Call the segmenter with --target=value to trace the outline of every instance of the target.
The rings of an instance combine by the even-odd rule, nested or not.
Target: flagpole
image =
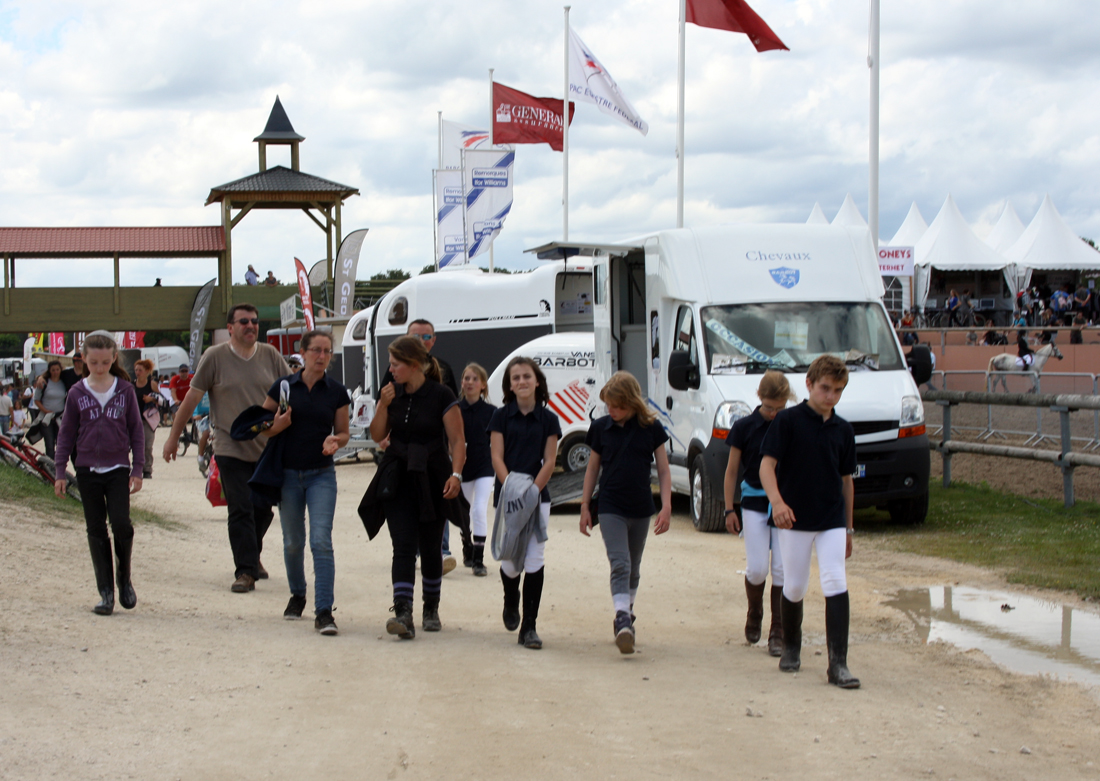
[[[685,75],[685,42],[686,20],[686,0],[680,0],[679,7],[678,67],[677,120],[676,155],[677,159],[677,228],[683,228],[684,196],[684,151]]]
[[[569,15],[571,7],[567,4],[564,8],[564,89],[563,114],[563,241],[568,241],[569,233],[569,115],[570,80],[569,75],[570,45],[570,36]]]
[[[493,76],[495,69],[490,67],[489,72],[489,99],[490,111],[488,131],[490,149],[495,147],[493,132],[494,113],[493,100]],[[489,251],[489,270],[492,274],[494,270],[494,246],[495,242],[490,242]],[[465,182],[465,172],[463,168],[463,178]],[[463,207],[465,215],[465,197]],[[463,234],[468,237],[468,232]],[[465,166],[465,161],[463,158],[463,163]],[[465,216],[464,218],[464,228],[465,226]],[[468,252],[468,246],[466,251]]]
[[[879,62],[880,0],[870,0],[870,34],[868,60],[870,71],[869,172],[869,190],[868,223],[876,250],[879,243],[879,84],[880,73]]]
[[[436,270],[439,271],[438,242],[438,213],[439,205],[436,201],[436,195],[438,191],[436,180],[437,176],[435,171],[432,175],[433,209],[432,221],[433,225],[433,257],[435,258]],[[437,125],[438,169],[443,169],[443,144],[442,121],[442,110],[437,111]]]
[[[438,168],[443,169],[443,144],[442,111],[437,111],[437,127],[438,149]]]

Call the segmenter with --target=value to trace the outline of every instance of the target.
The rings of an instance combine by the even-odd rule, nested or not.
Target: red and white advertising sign
[[[66,351],[65,350],[64,334],[59,332],[51,332],[49,335],[49,353],[55,355],[64,355]]]
[[[139,349],[145,347],[144,342],[145,332],[128,331],[123,333],[120,345],[120,349]]]
[[[305,323],[307,330],[314,330],[315,326],[311,289],[309,281],[308,273],[303,264],[299,259],[295,257],[296,273]]]
[[[561,99],[536,97],[493,82],[493,144],[527,144],[548,143],[554,151],[563,151],[562,119],[563,103]],[[570,125],[575,111],[575,103],[569,102]]]
[[[914,276],[914,248],[910,246],[880,246],[878,250],[878,262],[881,276]]]

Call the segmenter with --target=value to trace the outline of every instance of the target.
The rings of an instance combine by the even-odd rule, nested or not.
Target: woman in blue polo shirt
[[[461,382],[463,398],[458,404],[462,414],[466,443],[466,460],[462,470],[461,490],[470,506],[471,531],[473,544],[472,568],[474,576],[483,577],[488,574],[484,562],[484,550],[487,533],[487,507],[494,476],[488,427],[493,414],[497,408],[486,401],[488,376],[484,368],[476,363],[470,363],[463,371]]]
[[[782,654],[781,598],[784,579],[778,532],[771,519],[769,503],[760,481],[759,469],[762,456],[761,447],[771,422],[793,397],[789,383],[780,371],[767,371],[762,378],[756,392],[761,403],[753,413],[736,421],[727,435],[726,442],[730,449],[724,483],[726,527],[730,533],[738,534],[743,526],[746,559],[745,584],[748,606],[745,634],[748,643],[755,644],[760,640],[763,614],[763,597],[767,575],[771,569],[772,585],[770,596],[771,620],[768,641],[768,654],[778,657]],[[741,486],[741,520],[733,506],[736,480],[741,464],[744,468]]]
[[[268,436],[284,433],[283,448],[284,480],[279,508],[284,540],[284,558],[291,595],[283,617],[289,620],[300,619],[306,604],[307,585],[304,569],[305,519],[307,506],[309,513],[309,539],[315,574],[315,629],[324,635],[337,635],[337,627],[333,619],[334,559],[331,537],[337,490],[333,456],[349,439],[348,393],[345,386],[325,374],[333,353],[331,334],[319,331],[311,331],[302,336],[301,343],[305,364],[301,371],[279,380],[271,387],[263,405],[265,409],[277,412]],[[289,384],[289,403],[285,412],[278,412],[282,381]]]
[[[607,406],[608,414],[594,421],[585,439],[592,452],[586,471],[581,507],[580,530],[587,537],[593,525],[591,499],[599,473],[598,519],[611,568],[611,590],[615,613],[613,625],[616,644],[623,655],[634,653],[635,633],[633,608],[640,580],[640,565],[648,533],[650,520],[656,511],[650,486],[651,464],[656,460],[662,504],[653,528],[657,535],[668,530],[670,522],[671,482],[665,443],[669,437],[646,403],[636,378],[627,371],[615,372],[598,396]]]
[[[489,425],[492,462],[497,479],[494,488],[494,504],[499,498],[500,490],[510,471],[530,475],[540,492],[540,511],[543,524],[549,523],[550,497],[546,487],[556,464],[557,444],[561,431],[558,417],[547,408],[549,397],[547,381],[537,364],[530,358],[516,356],[507,365],[502,385],[505,405],[494,412]],[[544,542],[539,542],[533,533],[528,539],[523,569],[518,571],[510,560],[502,561],[500,570],[504,593],[503,621],[509,632],[519,627],[518,643],[530,649],[540,649],[543,643],[535,631],[544,580]],[[520,611],[520,572],[525,573],[522,591],[522,623]]]

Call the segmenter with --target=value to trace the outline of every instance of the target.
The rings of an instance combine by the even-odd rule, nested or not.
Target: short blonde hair
[[[649,426],[656,420],[656,416],[649,408],[641,391],[640,385],[633,375],[625,371],[616,371],[601,390],[599,397],[605,404],[632,410],[642,426]]]

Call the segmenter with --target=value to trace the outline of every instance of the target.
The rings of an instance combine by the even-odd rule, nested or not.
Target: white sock
[[[613,602],[616,613],[620,611],[630,613],[631,601],[629,594],[613,594]]]
[[[633,607],[635,603],[638,589],[635,588],[630,590],[630,609],[632,613]]]

